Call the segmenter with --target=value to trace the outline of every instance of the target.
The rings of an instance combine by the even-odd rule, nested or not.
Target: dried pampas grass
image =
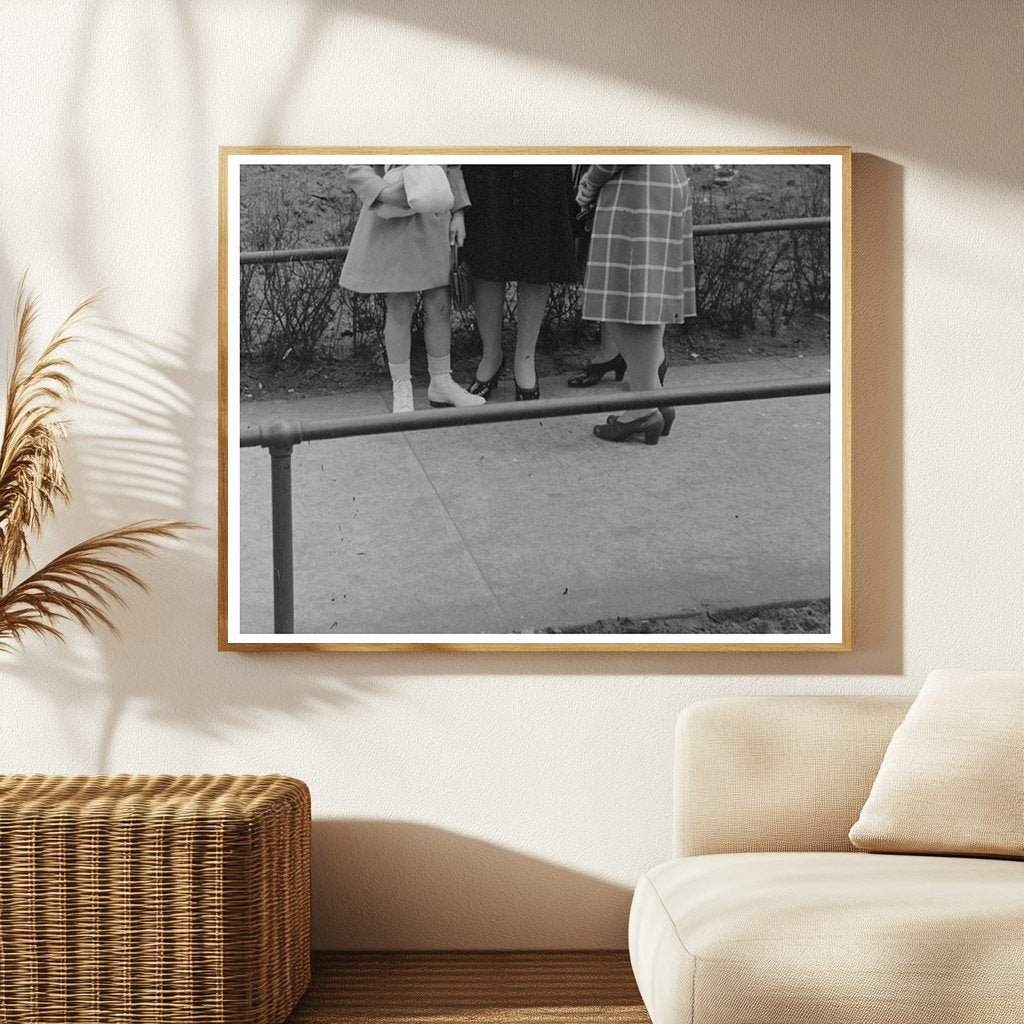
[[[61,455],[61,445],[66,435],[65,409],[73,396],[73,365],[64,351],[76,338],[73,330],[97,298],[94,294],[76,306],[34,358],[32,334],[39,307],[22,282],[18,297],[13,358],[6,395],[4,424],[0,452],[0,650],[9,650],[31,634],[63,639],[62,625],[74,620],[91,632],[101,625],[118,632],[109,615],[114,605],[125,603],[120,590],[125,583],[146,590],[142,579],[121,561],[125,556],[154,555],[160,543],[196,526],[184,521],[142,521],[103,533],[77,544],[15,583],[20,568],[31,563],[28,544],[60,506],[71,501]]]

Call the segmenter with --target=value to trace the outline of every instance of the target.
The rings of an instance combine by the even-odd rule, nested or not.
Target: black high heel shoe
[[[567,379],[567,386],[574,388],[580,388],[596,386],[609,372],[614,372],[616,381],[621,381],[626,371],[626,363],[622,355],[618,354],[613,359],[600,363],[591,362],[578,374]]]
[[[637,435],[643,435],[645,444],[650,445],[657,445],[659,439],[665,432],[665,424],[660,411],[656,410],[643,417],[627,421],[616,420],[595,426],[593,430],[594,435],[600,439],[615,442],[624,442]]]
[[[661,436],[669,436],[676,417],[676,409],[670,406],[668,407],[658,407],[658,411],[663,419],[664,425],[662,429]],[[609,425],[618,423],[620,418],[618,415],[608,415],[606,422]]]
[[[520,386],[517,380],[514,377],[515,391],[515,401],[527,401],[540,399],[540,394],[539,381],[536,382],[534,387],[530,389],[525,389]]]
[[[605,362],[588,364],[580,374],[571,377],[566,381],[569,387],[576,388],[591,387],[600,382],[607,373],[614,371],[616,381],[622,381],[628,366],[620,353],[611,360]],[[663,384],[667,373],[668,365],[667,352],[658,369],[659,382]]]
[[[476,395],[480,395],[486,399],[490,397],[491,394],[497,385],[499,379],[505,367],[505,356],[503,355],[498,369],[494,375],[486,381],[481,381],[475,377],[467,389],[470,394]]]

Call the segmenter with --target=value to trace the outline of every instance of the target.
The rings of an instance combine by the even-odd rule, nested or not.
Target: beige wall
[[[69,453],[76,499],[50,540],[66,541],[135,516],[184,516],[215,526],[216,152],[217,144],[853,144],[855,266],[855,653],[848,655],[531,655],[244,655],[215,653],[215,532],[147,567],[153,590],[119,617],[125,639],[73,637],[67,647],[38,644],[4,663],[0,771],[288,771],[309,781],[315,798],[316,941],[321,946],[622,946],[629,888],[640,870],[669,853],[669,739],[676,710],[696,698],[734,692],[913,692],[930,666],[1020,667],[1024,660],[1021,623],[1024,198],[1020,4],[988,2],[575,3],[383,0],[342,3],[19,2],[0,4],[2,146],[0,150],[0,316],[12,309],[18,277],[29,268],[49,324],[79,296],[105,284],[101,321],[81,350],[85,407],[75,419]]]

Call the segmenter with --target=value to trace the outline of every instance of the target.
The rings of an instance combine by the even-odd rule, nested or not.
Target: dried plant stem
[[[0,445],[0,650],[9,650],[30,634],[62,639],[61,624],[72,620],[91,631],[101,624],[117,633],[109,614],[113,604],[126,604],[118,588],[127,583],[145,590],[144,582],[123,561],[125,557],[154,554],[160,543],[196,526],[182,521],[143,521],[106,532],[77,544],[12,586],[20,566],[30,564],[29,539],[39,534],[46,520],[54,515],[56,505],[71,501],[60,449],[66,434],[65,406],[73,396],[73,364],[64,356],[63,348],[76,339],[74,329],[95,300],[96,294],[77,304],[33,360],[31,334],[37,315],[36,301],[26,293],[24,280],[19,290],[12,364],[4,407],[5,418]]]
[[[97,535],[70,548],[33,573],[0,597],[0,649],[9,648],[29,633],[62,639],[59,624],[72,619],[90,631],[101,623],[116,634],[117,630],[108,613],[114,604],[125,606],[125,600],[118,587],[126,582],[146,591],[145,582],[120,560],[127,555],[152,555],[157,550],[159,541],[173,538],[182,531],[195,528],[195,524],[179,521],[163,522],[154,521],[136,523]]]

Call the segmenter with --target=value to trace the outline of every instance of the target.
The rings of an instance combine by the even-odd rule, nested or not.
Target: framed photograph
[[[823,148],[270,149],[222,148],[220,156],[219,378],[220,424],[219,642],[221,649],[729,651],[850,651],[850,150]]]

